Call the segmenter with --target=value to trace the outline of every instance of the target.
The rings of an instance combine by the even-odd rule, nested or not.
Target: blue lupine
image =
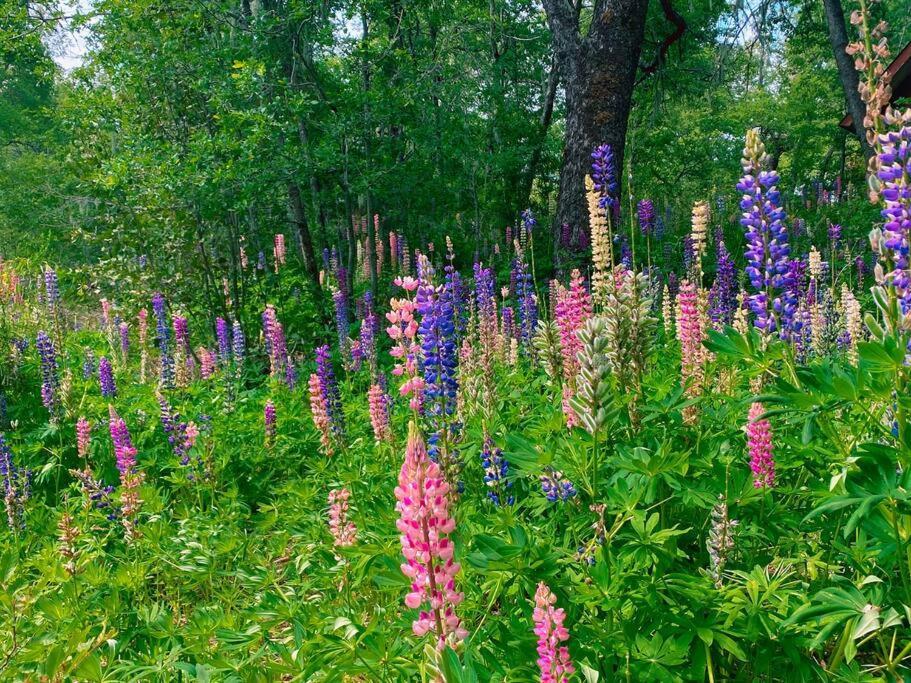
[[[736,271],[734,261],[722,241],[718,246],[717,264],[715,280],[709,293],[709,313],[713,322],[720,326],[732,325],[737,305],[737,295],[738,291],[736,279]]]
[[[756,134],[750,130],[744,156],[744,174],[736,188],[744,195],[740,203],[742,214],[740,221],[746,230],[747,248],[745,254],[747,261],[746,273],[755,292],[749,298],[750,307],[755,317],[753,325],[767,333],[775,332],[780,325],[776,311],[784,307],[778,295],[785,284],[784,278],[788,269],[790,251],[785,223],[786,215],[781,206],[781,197],[778,189],[779,175],[773,170],[763,170],[765,154]]]
[[[156,335],[160,353],[160,380],[162,385],[167,388],[172,388],[174,381],[174,359],[172,353],[170,339],[170,326],[167,319],[166,304],[164,297],[159,291],[152,296],[152,306],[156,321]]]
[[[227,321],[221,317],[216,318],[216,334],[218,346],[218,352],[219,362],[223,364],[227,364],[230,357],[231,350],[230,339],[230,335]]]
[[[39,355],[42,378],[41,394],[43,403],[50,413],[53,420],[59,416],[61,406],[60,387],[57,356],[55,346],[45,331],[38,331],[36,344]]]
[[[102,395],[106,398],[111,398],[115,397],[117,393],[117,389],[111,362],[107,357],[102,356],[99,361],[99,366],[98,370],[100,387]]]
[[[515,499],[510,490],[514,483],[507,478],[509,467],[508,461],[503,457],[502,450],[494,445],[492,440],[489,436],[485,436],[481,453],[481,462],[485,472],[484,481],[488,488],[488,497],[496,505],[512,505]]]
[[[611,145],[604,144],[597,147],[592,154],[592,172],[591,176],[595,190],[600,196],[599,204],[602,209],[609,207],[613,208],[618,206],[618,194],[619,188],[614,156]]]
[[[242,328],[239,321],[234,320],[232,328],[232,350],[234,361],[238,366],[243,363],[245,352],[245,339]]]
[[[577,492],[572,482],[564,477],[562,473],[548,466],[540,476],[542,492],[550,502],[555,502],[559,501],[564,502],[576,496]]]
[[[345,430],[344,418],[339,389],[335,377],[332,365],[330,348],[327,344],[317,348],[315,353],[316,357],[317,373],[320,383],[320,387],[327,410],[333,434],[338,438],[343,438]]]

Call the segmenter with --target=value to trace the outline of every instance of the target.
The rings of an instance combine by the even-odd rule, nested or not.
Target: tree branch
[[[665,60],[669,48],[682,37],[686,30],[687,26],[685,19],[673,7],[670,0],[660,0],[665,17],[675,26],[675,30],[664,39],[659,47],[658,53],[653,61],[642,69],[643,74],[637,82],[637,84],[649,75],[654,74]]]

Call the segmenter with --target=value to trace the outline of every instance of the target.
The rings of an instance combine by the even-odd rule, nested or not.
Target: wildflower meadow
[[[0,240],[0,681],[542,681],[911,681],[911,110],[892,97],[888,29],[879,3],[859,4],[844,21],[864,107],[855,162],[830,183],[808,183],[782,162],[782,143],[762,121],[738,127],[730,156],[740,162],[682,202],[637,175],[638,134],[587,143],[581,176],[564,166],[550,193],[531,183],[529,204],[482,233],[477,213],[408,224],[376,195],[337,195],[344,221],[319,228],[320,172],[304,183],[278,178],[277,213],[243,210],[270,200],[237,190],[223,221],[201,200],[162,209],[159,195],[126,193],[114,161],[83,157],[107,195],[89,203],[59,254]],[[403,4],[387,55],[368,61],[370,31],[385,31],[376,8],[337,24],[358,28],[353,56],[302,52],[288,89],[270,93],[258,62],[234,62],[230,85],[258,104],[230,123],[243,129],[276,98],[296,97],[335,60],[356,59],[356,78],[395,79],[381,70],[423,56],[412,43],[428,39]],[[105,61],[113,23],[142,34],[138,3],[102,3],[89,21],[99,83],[76,73],[59,106],[103,106],[88,95],[120,67]],[[279,41],[281,3],[244,3],[235,28]],[[282,129],[320,162],[348,132],[310,130],[308,117]],[[151,185],[151,139],[128,131],[112,145],[134,145],[129,175]],[[219,182],[231,186],[230,153],[192,134],[183,153],[223,165]],[[564,9],[547,2],[521,9],[547,18],[558,52]],[[368,98],[356,111],[366,129],[382,131],[385,102]],[[293,106],[331,110],[317,90]],[[581,2],[575,20],[602,21]],[[575,85],[565,84],[567,131]],[[132,90],[112,88],[124,108]],[[264,162],[238,152],[234,164]]]

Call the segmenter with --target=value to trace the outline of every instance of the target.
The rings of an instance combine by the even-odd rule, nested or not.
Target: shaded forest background
[[[382,237],[394,230],[420,248],[451,236],[462,264],[482,253],[529,207],[556,238],[536,241],[540,277],[560,258],[555,219],[567,110],[545,6],[533,0],[170,0],[98,0],[76,11],[72,6],[1,0],[0,43],[5,65],[0,79],[0,254],[44,259],[88,271],[99,291],[115,288],[124,297],[151,284],[174,291],[190,305],[212,308],[227,274],[237,272],[241,244],[254,260],[259,251],[271,252],[273,234],[284,233],[310,271],[321,267],[321,252],[334,247],[345,262],[355,263],[355,231],[372,229],[375,213]],[[685,31],[660,2],[648,4],[623,161],[624,222],[632,220],[634,201],[653,198],[669,238],[655,261],[678,259],[693,200],[710,199],[722,214],[734,206],[743,131],[760,125],[791,202],[818,198],[821,187],[859,201],[834,207],[864,234],[876,212],[863,206],[863,158],[858,141],[837,125],[847,108],[819,0],[675,0],[671,9],[685,22]],[[89,48],[81,66],[64,73],[53,60],[54,45],[76,30],[86,34]],[[875,5],[874,11],[890,22],[893,51],[911,41],[911,24],[904,1]],[[592,6],[575,5],[581,32],[592,22]],[[569,226],[576,241],[585,226]]]

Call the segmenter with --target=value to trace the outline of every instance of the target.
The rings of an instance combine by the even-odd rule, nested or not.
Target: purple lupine
[[[232,328],[232,352],[235,364],[239,366],[243,363],[245,352],[245,339],[241,325],[238,320],[234,320]]]
[[[891,250],[892,271],[885,276],[895,291],[901,305],[902,313],[907,314],[911,309],[911,274],[909,270],[909,242],[911,238],[911,125],[904,125],[899,129],[878,135],[881,149],[877,174],[880,184],[880,192],[884,207],[880,213],[885,220],[882,230],[885,247]]]
[[[50,413],[52,420],[59,417],[61,406],[60,385],[56,350],[52,341],[45,331],[38,331],[36,344],[40,359],[42,379],[41,395],[43,403]]]
[[[723,241],[718,244],[716,277],[709,293],[709,311],[712,321],[720,326],[732,325],[737,305],[737,299],[738,289],[736,279],[736,271],[734,262]]]
[[[643,199],[638,202],[637,211],[639,226],[643,236],[650,236],[654,232],[655,224],[655,214],[653,202],[648,199]]]
[[[745,254],[747,261],[746,273],[755,292],[749,299],[755,326],[767,333],[775,332],[780,325],[776,311],[781,309],[783,305],[778,295],[784,284],[784,277],[788,269],[790,251],[785,223],[786,215],[781,206],[780,192],[777,187],[779,176],[775,170],[763,170],[766,156],[755,131],[749,131],[743,162],[744,174],[736,187],[743,195],[740,205],[742,212],[741,223],[746,230],[747,248]]]
[[[190,462],[190,454],[198,434],[195,425],[180,420],[180,415],[172,409],[163,395],[159,393],[157,397],[160,408],[160,419],[162,426],[174,453],[178,458],[182,466],[187,466]]]
[[[59,301],[59,292],[58,277],[56,271],[45,265],[44,272],[45,296],[45,302],[49,309],[54,312]]]
[[[94,351],[90,348],[86,348],[84,353],[83,370],[83,379],[89,379],[94,375],[96,367]]]
[[[320,388],[329,418],[332,432],[338,440],[344,437],[345,429],[344,418],[339,389],[336,381],[332,364],[330,347],[326,344],[317,348],[315,352],[318,378],[320,383]]]
[[[348,315],[348,307],[347,298],[343,289],[338,289],[334,291],[332,296],[335,310],[335,317],[336,331],[339,343],[339,348],[343,353],[346,348],[348,343],[348,337],[350,329]]]
[[[669,295],[672,299],[675,299],[679,291],[679,278],[675,272],[670,272],[667,279],[667,283]]]
[[[220,364],[227,364],[230,358],[231,350],[229,327],[227,321],[221,317],[217,317],[216,322],[216,333],[218,348],[218,356]]]
[[[16,466],[13,460],[12,451],[6,442],[4,433],[0,431],[0,478],[3,488],[3,499],[10,529],[16,531],[23,529],[25,525],[25,504],[30,496],[31,473],[27,470]]]
[[[690,273],[695,263],[696,257],[694,244],[691,235],[686,235],[683,239],[683,260],[684,270],[688,273]]]
[[[527,234],[532,234],[534,229],[537,225],[537,221],[531,209],[527,207],[521,214],[522,221]]]
[[[779,315],[781,324],[780,335],[782,339],[793,340],[798,338],[804,325],[803,316],[799,315],[799,306],[804,290],[804,283],[808,264],[802,259],[790,259],[782,284],[783,286],[780,302],[776,304],[776,311]]]
[[[85,495],[97,510],[105,512],[108,520],[113,521],[116,519],[119,511],[113,504],[113,499],[114,487],[109,485],[105,485],[101,479],[96,479],[93,475],[90,468],[87,467],[83,470],[71,469],[70,472],[80,484]]]
[[[266,267],[266,260],[265,255],[263,251],[259,251],[257,259],[257,269],[260,271],[264,271]]]
[[[436,288],[432,281],[432,271],[424,257],[419,259],[420,282],[416,295],[416,310],[421,316],[418,332],[423,356],[424,384],[423,400],[431,431],[428,441],[428,451],[431,458],[441,464],[448,475],[455,477],[459,469],[458,452],[453,445],[459,426],[452,420],[455,413],[458,388],[457,368],[458,358],[455,335],[454,312],[451,299],[451,292],[447,292],[447,284]]]
[[[106,356],[102,356],[99,361],[99,366],[98,370],[99,376],[99,380],[102,396],[109,398],[115,397],[117,393],[117,389],[111,362]]]
[[[183,352],[185,356],[190,356],[190,349],[188,320],[186,317],[174,314],[172,318],[176,346],[179,351]]]
[[[160,353],[160,383],[167,388],[172,388],[174,383],[174,359],[172,353],[170,339],[170,328],[167,317],[165,297],[157,291],[152,298],[152,306],[156,321],[156,335]]]
[[[485,473],[484,481],[488,488],[488,498],[496,505],[513,505],[515,501],[514,495],[510,491],[514,482],[507,478],[509,465],[500,448],[496,447],[489,436],[485,436],[481,453],[481,463]]]
[[[451,242],[447,239],[448,246],[447,259],[447,264],[444,268],[444,284],[453,307],[456,339],[461,340],[464,336],[467,324],[466,295],[465,287],[460,274],[454,265],[455,255],[453,251]]]
[[[632,269],[632,251],[629,243],[625,235],[620,238],[620,245],[621,263],[627,270]]]
[[[120,347],[121,353],[124,359],[128,356],[130,343],[129,340],[129,325],[125,322],[120,322],[118,326],[120,341]]]
[[[517,320],[520,333],[520,339],[525,349],[531,351],[531,341],[535,333],[538,321],[537,302],[531,275],[528,271],[528,267],[521,255],[516,260],[515,270],[516,274],[516,298],[518,303]]]
[[[837,248],[842,236],[842,225],[833,223],[829,225],[828,232],[828,236],[830,243],[833,248]]]
[[[610,144],[602,144],[596,148],[592,154],[592,172],[591,176],[595,191],[600,195],[599,206],[603,208],[620,206],[617,197],[619,189],[615,164],[614,154]]]
[[[501,316],[503,335],[510,339],[518,337],[514,316],[514,309],[510,306],[504,305],[501,312]]]

